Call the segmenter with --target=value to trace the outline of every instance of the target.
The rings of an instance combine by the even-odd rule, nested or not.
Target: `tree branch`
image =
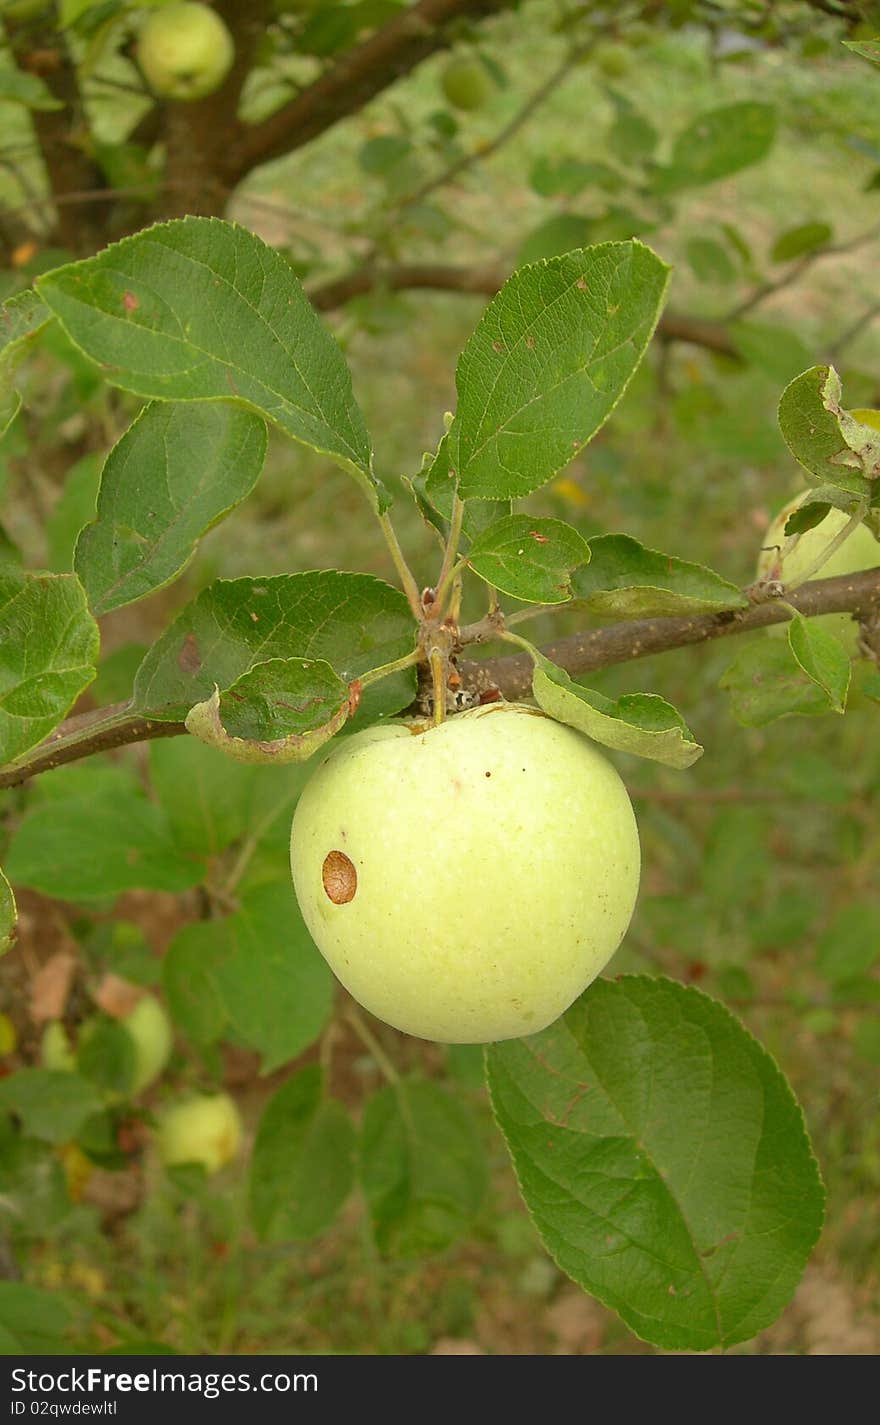
[[[261,122],[243,130],[226,155],[222,177],[229,188],[234,188],[253,168],[298,149],[364,105],[435,52],[449,45],[448,24],[457,19],[480,19],[511,7],[515,0],[420,0],[358,45],[344,53],[322,76]]]
[[[615,664],[756,629],[788,620],[787,613],[775,603],[764,603],[745,610],[678,618],[660,618],[619,623],[581,632],[551,644],[543,650],[547,657],[574,676]],[[99,752],[142,741],[182,734],[187,730],[182,723],[153,722],[129,712],[127,703],[68,718],[38,747],[0,772],[0,789],[19,786],[37,774]],[[807,617],[844,612],[867,616],[880,607],[880,568],[813,582],[787,594],[787,602]],[[532,663],[527,654],[480,660],[459,660],[458,669],[465,689],[478,692],[497,687],[509,701],[525,698],[531,689]],[[463,637],[475,642],[492,636],[488,625],[462,630]]]

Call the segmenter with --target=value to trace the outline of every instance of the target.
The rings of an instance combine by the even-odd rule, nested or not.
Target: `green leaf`
[[[262,468],[266,446],[265,422],[245,410],[225,404],[192,405],[171,403],[147,405],[109,454],[102,473],[96,519],[83,530],[76,547],[75,567],[95,612],[100,615],[144,597],[171,582],[187,564],[199,539],[250,493]]]
[[[820,626],[816,620],[809,620],[796,612],[788,624],[788,639],[791,650],[798,664],[812,681],[825,693],[832,710],[842,714],[845,710],[851,672],[851,660],[848,652],[840,640]]]
[[[0,955],[4,954],[10,947],[17,916],[17,910],[14,896],[11,888],[1,868],[0,871]]]
[[[228,1023],[227,1013],[212,975],[212,967],[218,954],[218,926],[223,923],[212,920],[195,922],[185,926],[175,935],[162,962],[163,987],[172,1019],[185,1036],[198,1048],[206,1048],[220,1039]],[[220,931],[221,941],[225,936],[225,931]]]
[[[460,1096],[455,1097],[436,1083],[406,1079],[375,1094],[365,1105],[359,1151],[360,1176],[377,1245],[383,1254],[398,1257],[416,1257],[442,1250],[466,1230],[482,1203],[487,1186],[486,1155],[472,1113]]]
[[[789,384],[780,399],[778,417],[781,433],[796,460],[823,484],[838,486],[865,499],[871,498],[873,484],[880,473],[880,431],[858,420],[841,406],[842,387],[837,372],[831,366],[816,366],[804,372]]]
[[[104,1094],[128,1094],[133,1088],[137,1073],[137,1053],[134,1040],[123,1024],[107,1016],[100,1016],[84,1028],[78,1044],[76,1064],[78,1072]]]
[[[415,627],[407,601],[400,591],[370,575],[318,571],[259,579],[247,578],[214,582],[189,604],[148,653],[135,680],[134,701],[138,711],[156,720],[181,721],[195,704],[210,698],[216,685],[223,693],[257,664],[273,659],[303,658],[326,661],[346,684],[408,653],[414,647]],[[366,689],[361,705],[361,725],[406,707],[415,693],[415,674],[407,669]]]
[[[10,762],[40,742],[59,724],[78,696],[94,680],[100,640],[97,626],[87,607],[84,591],[75,575],[37,575],[20,573],[7,564],[0,569],[0,764]]]
[[[492,587],[519,600],[537,603],[563,603],[572,596],[571,573],[589,560],[591,553],[586,542],[576,530],[562,521],[525,515],[511,515],[489,526],[475,541],[468,552],[467,561],[471,568]]]
[[[250,1166],[250,1216],[262,1241],[308,1241],[331,1224],[354,1186],[356,1135],[347,1111],[339,1101],[324,1096],[323,1074],[319,1066],[313,1065],[300,1070],[281,1087],[269,1101],[260,1118]]]
[[[169,400],[233,400],[266,417],[295,439],[328,456],[357,477],[375,505],[382,504],[379,484],[373,475],[370,440],[352,392],[350,373],[338,345],[320,320],[287,261],[250,232],[218,219],[192,217],[154,226],[105,249],[95,257],[65,266],[38,278],[37,288],[80,348],[103,367],[108,381],[140,396]]]
[[[785,521],[784,531],[787,536],[804,532],[821,524],[831,508],[839,509],[848,515],[864,511],[864,501],[862,497],[834,486],[821,486],[806,493],[797,506]]]
[[[505,499],[522,496],[548,482],[592,438],[617,404],[643,355],[658,320],[668,280],[669,268],[649,249],[636,241],[604,244],[526,267],[513,274],[490,304],[460,357],[457,370],[458,409],[447,439],[451,463],[462,498]]]
[[[18,1353],[25,1355],[63,1355],[69,1353],[70,1347],[64,1336],[72,1325],[73,1315],[70,1307],[57,1292],[48,1291],[19,1281],[0,1281],[0,1328],[14,1339]],[[2,1354],[15,1354],[3,1348]]]
[[[817,950],[817,971],[832,984],[843,984],[868,973],[880,958],[880,909],[871,901],[863,900],[842,907],[820,939]]]
[[[866,40],[843,40],[842,42],[845,47],[862,57],[876,64],[880,64],[880,37]]]
[[[688,615],[746,607],[748,601],[738,588],[708,568],[646,547],[630,536],[609,534],[594,537],[589,542],[591,556],[589,564],[578,570],[573,580],[573,597],[598,615],[616,620]]]
[[[29,290],[12,296],[0,308],[0,435],[1,437],[19,410],[20,400],[12,384],[14,372],[35,336],[51,317],[50,311],[33,291]]]
[[[535,192],[544,197],[575,196],[588,187],[597,187],[611,193],[618,193],[624,186],[625,180],[619,172],[605,163],[578,159],[568,156],[559,157],[545,154],[535,160],[529,176],[529,184]]]
[[[46,522],[50,568],[57,573],[68,573],[74,570],[74,552],[77,539],[85,525],[95,518],[101,476],[102,458],[98,452],[90,452],[77,461],[66,473],[62,492]]]
[[[195,705],[186,716],[186,727],[197,738],[224,751],[227,756],[241,762],[278,764],[305,761],[339,731],[348,719],[350,710],[350,689],[323,660],[278,658],[256,664],[221,695],[216,688],[211,698]]]
[[[31,110],[46,112],[61,110],[64,106],[60,99],[55,98],[43,80],[36,74],[4,66],[0,70],[0,103],[5,102],[19,104]]]
[[[574,728],[604,746],[650,759],[680,769],[691,766],[702,754],[703,748],[697,744],[677,711],[658,694],[626,694],[615,700],[575,684],[566,672],[538,655],[533,676],[533,693],[540,707],[550,716]]]
[[[826,245],[831,239],[833,232],[831,225],[823,221],[816,221],[798,225],[783,232],[774,242],[770,255],[773,262],[789,262]]]
[[[517,267],[556,257],[578,248],[583,248],[589,243],[594,224],[593,218],[574,213],[565,213],[555,215],[545,220],[525,237],[517,253]]]
[[[760,161],[769,151],[776,136],[777,114],[773,105],[746,101],[720,106],[699,116],[676,138],[669,167],[658,175],[657,183],[658,191],[666,193],[715,182]]]
[[[775,1062],[727,1010],[700,992],[661,978],[625,977],[613,982],[598,980],[556,1024],[532,1038],[489,1046],[487,1073],[493,1107],[511,1154],[522,1194],[545,1244],[561,1268],[581,1286],[615,1310],[638,1336],[668,1350],[710,1350],[747,1340],[773,1321],[789,1300],[822,1227],[824,1194],[799,1107]]]
[[[778,322],[762,322],[750,320],[729,322],[728,329],[738,352],[747,363],[770,376],[775,382],[782,383],[790,381],[792,375],[802,369],[811,356],[810,350],[797,334]]]
[[[289,879],[260,886],[244,896],[239,911],[225,919],[185,928],[174,941],[178,948],[166,980],[172,1013],[198,1044],[212,1043],[218,1031],[219,1019],[214,996],[221,1007],[224,1020],[247,1045],[262,1056],[262,1073],[270,1073],[303,1052],[322,1033],[331,1012],[334,982],[329,968],[314,946],[304,926]],[[196,985],[213,987],[204,1004],[194,1004],[206,992],[201,987],[187,998],[183,968]]]
[[[786,640],[762,637],[754,641],[735,658],[719,681],[719,686],[730,694],[733,716],[745,726],[759,727],[789,715],[819,715],[829,712],[828,696],[800,667]]]
[[[171,826],[175,839],[182,850],[200,855],[216,856],[241,837],[251,824],[256,773],[253,769],[233,764],[229,758],[191,738],[176,737],[154,740],[149,747],[151,784]]]
[[[609,150],[626,164],[637,164],[645,162],[653,153],[659,140],[659,133],[653,124],[642,114],[631,108],[620,111],[607,133],[606,140]]]
[[[101,1109],[102,1100],[95,1088],[80,1074],[25,1067],[0,1080],[0,1109],[7,1109],[19,1115],[28,1134],[51,1143],[65,1143],[73,1139],[87,1118]]]
[[[77,902],[113,896],[134,888],[180,892],[199,882],[204,873],[204,864],[182,853],[160,808],[148,801],[136,776],[116,768],[103,768],[100,777],[92,768],[54,771],[55,789],[29,807],[13,836],[6,859],[6,869],[11,881],[55,897]],[[64,777],[63,772],[83,770],[82,777]]]
[[[725,248],[715,240],[706,238],[693,238],[688,241],[685,249],[688,262],[697,280],[701,282],[726,284],[732,282],[736,276],[736,269]]]

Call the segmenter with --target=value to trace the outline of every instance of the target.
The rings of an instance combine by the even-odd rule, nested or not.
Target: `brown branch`
[[[660,618],[620,623],[582,632],[560,640],[543,650],[548,658],[575,676],[614,664],[754,630],[787,620],[788,614],[775,603],[764,603],[745,610],[678,618]],[[40,746],[0,773],[0,789],[18,786],[36,774],[108,749],[161,737],[180,735],[186,730],[182,723],[154,722],[128,711],[128,705],[122,704],[66,719]],[[867,616],[880,605],[880,568],[809,583],[787,594],[787,602],[808,618],[827,613],[850,612]],[[465,688],[477,692],[497,687],[509,701],[526,697],[531,689],[532,663],[527,654],[481,660],[461,660],[457,666]],[[473,643],[491,636],[491,630],[481,625],[461,631]]]
[[[499,267],[462,267],[437,264],[400,264],[382,268],[362,267],[313,288],[308,295],[319,312],[333,310],[360,296],[378,288],[393,291],[420,289],[493,296],[510,274]],[[691,343],[739,360],[737,348],[721,323],[668,311],[661,316],[656,335],[663,341]]]
[[[315,81],[263,121],[243,130],[224,158],[223,178],[230,189],[236,186],[253,168],[302,147],[344,118],[362,109],[371,99],[450,42],[448,26],[456,19],[477,20],[511,7],[515,0],[420,0],[358,45],[347,51]]]

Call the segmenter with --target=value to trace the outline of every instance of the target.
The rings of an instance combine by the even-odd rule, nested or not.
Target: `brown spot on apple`
[[[325,892],[333,904],[338,905],[346,904],[353,900],[357,890],[358,881],[356,868],[348,856],[340,850],[333,850],[325,858],[322,869],[322,880]]]

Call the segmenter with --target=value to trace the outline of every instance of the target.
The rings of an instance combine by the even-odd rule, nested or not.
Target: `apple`
[[[59,1020],[52,1020],[45,1026],[41,1041],[41,1060],[44,1068],[55,1071],[74,1071],[76,1067],[76,1056],[67,1034],[64,1024]]]
[[[779,576],[784,584],[797,581],[802,574],[813,565],[823,550],[847,522],[849,518],[845,512],[832,508],[819,524],[804,532],[783,561]],[[866,525],[861,524],[816,572],[815,578],[820,579],[857,572],[880,565],[880,545]],[[779,551],[786,539],[784,528],[786,521],[804,498],[799,495],[788,502],[772,520],[763,538],[757,568],[758,578],[767,576],[778,559]],[[854,653],[858,637],[857,624],[848,613],[820,615],[817,621],[829,632],[841,637]],[[785,623],[772,626],[769,631],[777,636],[786,634]]]
[[[138,63],[151,88],[157,95],[177,100],[197,100],[214,92],[226,76],[233,62],[235,51],[233,39],[226,25],[217,13],[206,5],[185,0],[185,3],[173,3],[150,14],[140,32],[137,45]]]
[[[375,725],[344,740],[323,759],[307,783],[293,817],[290,862],[296,894],[310,934],[344,987],[372,1014],[410,1035],[445,1043],[491,1042],[535,1033],[559,1017],[608,962],[628,928],[640,877],[639,837],[631,803],[618,773],[590,740],[533,708],[497,702],[455,715],[439,726],[403,722]]]
[[[590,57],[595,66],[604,77],[612,79],[621,78],[627,75],[631,69],[631,57],[628,51],[624,46],[610,42],[606,42],[598,44]]]
[[[490,97],[492,90],[492,83],[485,67],[479,59],[465,56],[459,56],[452,59],[443,70],[440,81],[445,97],[452,106],[463,111],[473,111],[482,108]]]
[[[135,1047],[135,1075],[130,1090],[131,1096],[140,1093],[158,1078],[168,1061],[172,1046],[172,1030],[167,1014],[158,1000],[151,995],[144,995],[133,1009],[121,1022],[133,1040]]]
[[[190,1097],[166,1108],[159,1119],[158,1146],[161,1160],[167,1166],[195,1163],[203,1165],[209,1174],[215,1173],[233,1159],[239,1150],[243,1135],[243,1127],[238,1108],[233,1099],[225,1093]]]

